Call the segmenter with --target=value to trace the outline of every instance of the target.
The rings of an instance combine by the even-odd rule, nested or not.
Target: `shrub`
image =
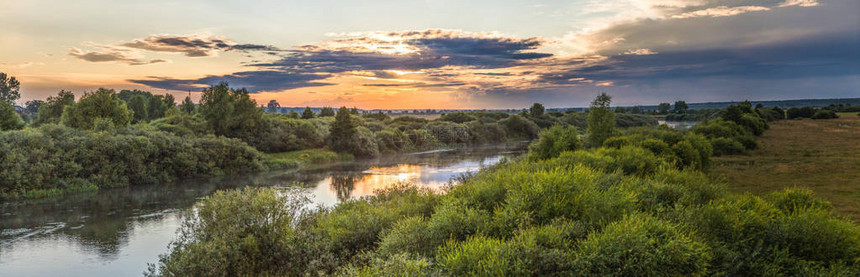
[[[464,123],[475,120],[476,118],[468,113],[462,112],[451,112],[453,113],[448,113],[441,116],[438,120],[443,121],[447,121],[457,123]]]
[[[488,237],[479,235],[462,242],[452,241],[439,249],[436,259],[443,270],[452,276],[504,276],[507,272],[511,272],[512,262],[500,251],[504,251],[504,241]]]
[[[539,126],[530,120],[523,117],[519,115],[512,115],[507,118],[500,121],[500,123],[505,129],[505,131],[509,138],[530,140],[531,139],[537,138],[539,131]]]
[[[587,239],[583,240],[577,249],[574,268],[578,274],[586,276],[592,275],[597,276],[693,276],[706,274],[711,254],[708,246],[696,240],[691,234],[684,232],[682,228],[674,224],[644,214],[635,214],[622,219],[609,225],[601,231],[589,235]]]
[[[6,101],[0,100],[0,131],[11,130],[16,130],[21,128],[24,126],[24,122],[15,110],[15,107],[10,103]]]
[[[196,215],[187,218],[183,224],[179,236],[171,245],[172,253],[160,256],[158,263],[150,266],[150,275],[175,276],[202,275],[210,276],[279,275],[294,275],[301,272],[301,267],[294,263],[299,252],[294,246],[297,239],[294,227],[308,201],[303,195],[294,193],[283,193],[271,188],[246,188],[241,190],[219,191],[196,204]]]
[[[816,112],[815,108],[807,106],[805,107],[799,107],[801,108],[794,107],[790,108],[786,111],[787,115],[787,119],[807,118],[811,118],[815,113]]]
[[[556,157],[565,151],[573,151],[583,148],[583,144],[579,137],[578,130],[574,127],[564,127],[559,124],[541,132],[537,141],[532,142],[529,146],[529,158],[533,160],[538,160]]]
[[[504,129],[500,124],[496,123],[486,123],[478,121],[465,123],[470,132],[470,137],[472,138],[472,142],[478,144],[495,143],[502,142],[506,140],[507,136]]]
[[[609,148],[614,148],[618,149],[622,147],[631,145],[632,143],[630,139],[630,138],[623,136],[614,136],[616,137],[611,137],[606,139],[604,142],[603,146]]]
[[[735,140],[728,138],[721,138],[716,138],[710,139],[711,144],[714,150],[714,156],[731,155],[738,154],[742,154],[746,153],[746,149],[743,144]]]
[[[469,130],[465,125],[446,121],[434,121],[424,126],[425,129],[438,141],[445,144],[450,144],[467,143],[471,141],[471,138]]]
[[[77,104],[66,106],[63,112],[61,121],[67,126],[75,128],[86,129],[93,129],[96,119],[105,119],[109,120],[117,127],[123,127],[128,125],[132,121],[133,112],[127,108],[124,102],[118,98],[114,90],[100,88],[94,92],[86,94],[81,98]]]
[[[815,119],[834,119],[840,117],[834,111],[827,109],[822,109],[817,111],[816,111],[814,115],[810,118]]]

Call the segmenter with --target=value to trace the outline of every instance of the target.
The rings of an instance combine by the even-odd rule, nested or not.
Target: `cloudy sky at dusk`
[[[539,101],[550,107],[585,106],[599,91],[611,94],[619,105],[650,104],[681,99],[689,102],[854,97],[860,97],[860,0],[688,0],[458,1],[450,0],[397,1],[372,0],[360,1],[299,0],[289,1],[46,1],[0,0],[0,71],[17,77],[22,82],[22,100],[43,99],[65,88],[77,94],[100,87],[149,90],[155,93],[191,94],[196,98],[203,87],[222,81],[251,90],[259,103],[276,98],[283,106],[356,106],[362,108],[520,108]]]

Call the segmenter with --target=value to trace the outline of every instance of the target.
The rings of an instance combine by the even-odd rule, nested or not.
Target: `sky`
[[[860,0],[615,0],[531,1],[368,0],[360,1],[304,0],[282,1],[52,1],[0,0],[0,70],[21,80],[21,101],[44,99],[66,89],[79,95],[98,88],[135,89],[192,97],[196,102],[203,88],[226,80],[233,87],[246,87],[259,104],[275,100],[283,106],[345,106],[369,109],[469,109],[524,108],[537,101],[551,108],[586,106],[599,92],[613,95],[614,105],[644,105],[681,100],[695,102],[860,97]]]

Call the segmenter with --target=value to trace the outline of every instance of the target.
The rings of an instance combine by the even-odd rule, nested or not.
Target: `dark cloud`
[[[255,51],[272,52],[281,50],[273,46],[253,44],[238,44],[228,39],[217,37],[206,37],[195,35],[160,35],[158,36],[152,36],[140,39],[136,39],[132,42],[122,44],[122,46],[137,49],[158,52],[163,52],[182,53],[189,57],[203,57],[212,56],[219,51]]]
[[[125,51],[113,49],[103,49],[103,51],[85,51],[75,48],[71,48],[69,55],[85,61],[94,62],[114,62],[125,63],[131,65],[143,65],[167,62],[166,60],[160,59],[144,60],[130,57],[132,56]]]
[[[702,50],[662,52],[657,54],[637,56],[625,55],[616,55],[599,64],[578,68],[562,73],[556,72],[543,75],[541,80],[556,84],[571,84],[580,83],[584,80],[605,81],[612,81],[616,84],[634,84],[638,82],[650,82],[671,79],[718,77],[725,77],[743,79],[787,79],[831,76],[860,75],[860,34],[854,33],[836,33],[802,38],[763,45],[743,47],[726,47]]]
[[[448,87],[463,86],[467,84],[463,82],[443,83],[435,83],[431,84],[420,82],[418,83],[394,84],[365,84],[362,86],[375,87],[400,87],[419,88],[442,87]]]
[[[239,72],[227,75],[209,76],[197,79],[177,79],[161,77],[150,77],[146,79],[129,80],[130,82],[149,86],[155,88],[173,90],[198,90],[204,87],[226,81],[235,87],[242,87],[247,89],[252,92],[285,90],[302,87],[320,86],[331,85],[331,83],[317,82],[331,76],[328,74],[314,74],[296,73],[277,71],[248,71],[244,72]]]

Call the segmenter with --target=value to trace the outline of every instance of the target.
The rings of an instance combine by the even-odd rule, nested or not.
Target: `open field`
[[[789,187],[804,187],[813,190],[815,194],[832,202],[837,212],[852,219],[856,222],[860,222],[860,118],[856,115],[841,115],[839,119],[823,120],[786,120],[772,123],[770,128],[759,140],[759,149],[754,151],[749,155],[715,157],[713,171],[716,175],[725,177],[731,190],[738,192],[750,192],[759,195]]]

